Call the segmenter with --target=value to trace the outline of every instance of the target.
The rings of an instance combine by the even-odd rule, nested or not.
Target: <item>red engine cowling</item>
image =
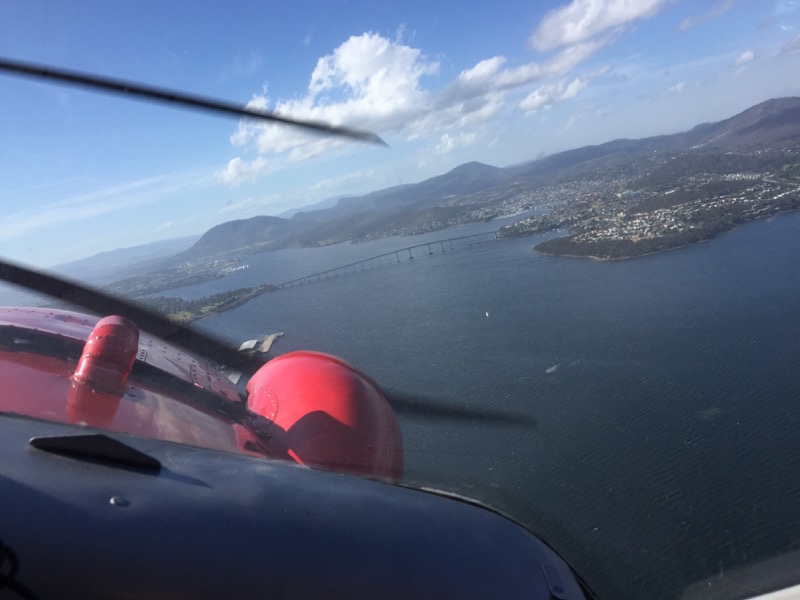
[[[274,422],[284,431],[288,454],[301,463],[333,470],[384,478],[401,479],[403,466],[403,450],[401,434],[393,411],[378,385],[366,375],[339,358],[318,352],[300,351],[282,355],[269,361],[248,381],[248,409]]]

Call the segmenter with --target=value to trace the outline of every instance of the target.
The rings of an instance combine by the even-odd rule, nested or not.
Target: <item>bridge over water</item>
[[[491,232],[455,237],[423,243],[395,250],[341,266],[336,267],[281,283],[276,285],[280,289],[298,286],[348,274],[359,272],[391,264],[395,264],[405,260],[413,260],[417,257],[441,254],[497,239],[497,232]]]

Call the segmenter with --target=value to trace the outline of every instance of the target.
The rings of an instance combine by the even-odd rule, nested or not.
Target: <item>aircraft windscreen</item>
[[[800,405],[800,81],[800,5],[794,2],[558,0],[546,3],[398,3],[184,4],[11,3],[0,8],[0,57],[213,98],[277,116],[375,133],[388,147],[259,120],[217,115],[0,73],[0,175],[4,188],[0,257],[91,286],[156,313],[169,321],[269,359],[305,349],[336,355],[380,386],[396,415],[404,451],[403,484],[472,497],[522,524],[561,554],[600,599],[740,598],[800,583]],[[3,285],[0,304],[98,312],[18,287]],[[205,394],[246,394],[246,381],[223,369],[199,385],[195,370],[185,377]]]

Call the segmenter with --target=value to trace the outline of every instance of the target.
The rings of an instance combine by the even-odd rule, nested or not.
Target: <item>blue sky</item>
[[[3,185],[0,256],[40,266],[49,266],[115,248],[198,233],[227,220],[281,212],[328,198],[423,180],[470,160],[505,166],[577,146],[683,130],[701,122],[723,119],[765,99],[800,93],[800,0],[588,0],[494,3],[351,1],[268,3],[121,1],[117,2],[1,0],[0,5],[0,55],[149,83],[273,109],[286,114],[373,129],[391,145],[390,149],[305,135],[291,129],[260,125],[137,102],[0,75],[0,180]]]

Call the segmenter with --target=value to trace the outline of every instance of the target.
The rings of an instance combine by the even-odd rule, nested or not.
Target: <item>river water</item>
[[[371,374],[382,386],[442,403],[513,411],[535,417],[535,428],[401,417],[409,483],[443,488],[477,498],[514,517],[555,547],[603,598],[678,598],[698,580],[708,594],[729,584],[741,569],[779,558],[800,568],[800,504],[800,212],[751,223],[701,245],[630,261],[604,262],[539,256],[530,249],[542,236],[487,243],[389,264],[373,270],[264,295],[232,311],[203,320],[201,325],[227,339],[241,340],[276,331],[287,332],[274,346],[278,353],[304,348],[336,353]],[[309,250],[291,250],[244,257],[250,267],[227,278],[179,291],[183,297],[198,297],[226,289],[281,281],[420,242],[498,228],[491,223],[419,236]]]

